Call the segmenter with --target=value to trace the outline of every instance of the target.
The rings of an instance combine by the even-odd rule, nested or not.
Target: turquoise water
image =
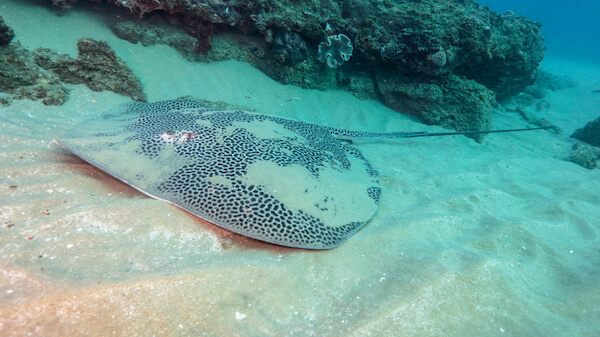
[[[542,31],[547,49],[546,56],[558,57],[591,64],[598,64],[600,60],[600,37],[596,33],[600,28],[597,15],[600,10],[600,2],[593,0],[580,0],[570,1],[552,0],[548,1],[538,0],[521,1],[517,0],[480,0],[479,4],[488,6],[493,10],[501,14],[510,10],[542,24]]]
[[[579,86],[551,93],[547,98],[552,108],[545,117],[563,129],[563,135],[539,132],[489,135],[481,145],[465,137],[372,141],[357,145],[380,174],[382,202],[374,219],[340,248],[321,252],[283,248],[250,240],[200,220],[168,204],[148,198],[51,144],[67,129],[129,99],[110,92],[94,92],[82,85],[71,85],[70,99],[62,106],[48,106],[25,99],[0,108],[0,326],[0,335],[70,335],[261,336],[595,336],[600,334],[600,250],[600,169],[588,170],[564,160],[573,144],[566,136],[599,114],[599,69],[581,61],[550,56],[541,64],[544,70],[574,78]],[[345,92],[309,90],[280,84],[243,62],[190,63],[167,46],[146,47],[117,39],[94,12],[72,10],[60,16],[31,2],[8,0],[0,3],[0,13],[26,48],[46,47],[76,56],[76,41],[83,36],[107,41],[142,80],[150,101],[189,95],[206,100],[242,106],[268,114],[347,129],[369,131],[443,131],[386,108],[378,101],[360,100]],[[494,113],[494,128],[516,128],[528,126],[518,114],[500,110]]]

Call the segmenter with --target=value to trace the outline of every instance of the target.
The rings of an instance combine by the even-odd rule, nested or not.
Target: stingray
[[[55,142],[82,159],[151,197],[170,203],[216,225],[246,236],[278,245],[309,249],[329,249],[339,246],[366,224],[376,214],[381,194],[377,171],[352,142],[357,139],[400,138],[536,130],[541,128],[529,129],[432,133],[422,132],[375,133],[344,130],[246,111],[214,109],[191,99],[176,99],[151,103],[128,103],[108,111],[75,127]]]

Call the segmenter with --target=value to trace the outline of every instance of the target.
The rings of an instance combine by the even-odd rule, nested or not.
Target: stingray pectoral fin
[[[132,182],[114,174],[111,171],[100,165],[96,164],[94,159],[89,157],[84,154],[80,154],[75,151],[77,151],[61,143],[62,141],[53,139],[53,143],[57,145],[93,166],[110,175],[114,178],[122,182],[138,191],[147,196],[168,203],[173,204],[171,201],[164,199],[150,193],[143,189],[138,187]]]
[[[284,246],[311,249],[329,249],[339,246],[370,220],[378,209],[378,188],[363,168],[349,172],[330,168],[321,168],[317,177],[300,164],[281,165],[269,160],[259,160],[247,166],[244,174],[231,177],[219,176],[202,177],[192,174],[201,170],[203,166],[193,164],[176,171],[165,181],[152,190],[151,194],[159,196],[200,217],[225,228],[252,238]],[[359,168],[363,165],[357,157],[350,161]]]

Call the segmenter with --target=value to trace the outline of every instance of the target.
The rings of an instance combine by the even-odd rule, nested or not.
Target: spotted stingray
[[[377,210],[381,192],[377,172],[359,149],[350,144],[353,139],[394,137],[398,138],[514,131],[510,130],[434,133],[374,133],[343,130],[241,110],[218,110],[189,99],[176,99],[151,103],[129,103],[108,111],[96,119],[84,122],[71,130],[61,139],[55,142],[84,160],[148,195],[175,205],[197,216],[221,227],[252,238],[284,246],[312,249],[329,249],[339,246],[368,222]]]

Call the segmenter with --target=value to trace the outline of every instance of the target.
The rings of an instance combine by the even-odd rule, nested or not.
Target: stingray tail
[[[397,138],[405,138],[428,137],[441,136],[464,135],[473,135],[495,133],[517,132],[526,131],[543,130],[556,128],[553,126],[545,126],[545,127],[514,129],[493,130],[471,131],[436,132],[432,133],[428,132],[400,132],[382,133],[360,132],[350,132],[343,130],[331,130],[334,137],[340,140],[347,140],[374,139]]]

